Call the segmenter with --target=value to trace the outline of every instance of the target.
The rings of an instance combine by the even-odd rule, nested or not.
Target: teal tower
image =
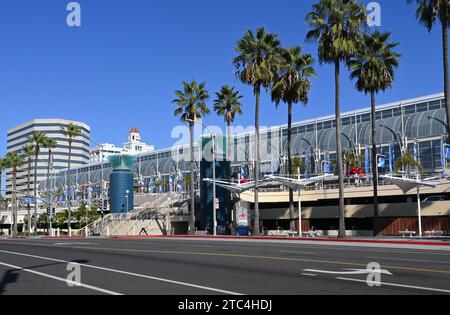
[[[113,155],[108,157],[108,161],[109,161],[113,170],[110,176],[110,199],[111,213],[124,213],[132,211],[134,208],[134,182],[133,169],[136,162],[136,157],[129,155]]]

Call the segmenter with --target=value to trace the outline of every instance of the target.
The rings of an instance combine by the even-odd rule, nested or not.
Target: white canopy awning
[[[315,183],[318,182],[335,177],[333,174],[328,174],[320,176],[310,178],[308,179],[299,179],[301,180],[295,179],[276,176],[267,176],[266,178],[277,182],[284,186],[288,187],[294,190],[298,190],[304,187]]]
[[[420,180],[404,178],[385,175],[379,177],[382,179],[391,182],[400,188],[404,193],[405,194],[415,188],[420,187],[427,187],[436,188],[437,186],[440,182],[431,180]]]

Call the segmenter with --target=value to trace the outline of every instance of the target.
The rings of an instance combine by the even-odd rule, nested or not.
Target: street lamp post
[[[53,216],[53,193],[52,180],[53,176],[50,176],[50,181],[49,200],[50,211],[49,218],[49,231],[50,237],[53,237],[53,228],[52,224]],[[53,166],[51,172],[53,173]]]
[[[302,238],[303,234],[302,225],[302,205],[301,194],[301,190],[299,186],[298,191],[298,198],[299,216],[299,224],[298,233],[300,238]],[[298,178],[299,182],[301,180],[300,169],[299,167],[298,169]]]
[[[126,213],[130,212],[129,211],[129,203],[128,198],[129,200],[129,195],[130,191],[128,190],[126,190],[126,197],[125,195],[126,203]]]
[[[210,129],[205,123],[201,122],[201,123],[206,130],[207,130],[211,137],[212,141],[212,154],[213,162],[212,160],[213,167],[212,165],[213,173],[213,203],[212,201],[213,207],[213,235],[217,237],[217,219],[216,198],[216,145],[215,134],[212,133]],[[189,120],[187,121],[195,123],[195,121],[193,120]]]
[[[97,146],[99,148],[100,152],[100,157],[101,175],[100,194],[101,196],[99,204],[99,206],[101,210],[101,216],[103,219],[104,215],[104,208],[103,210],[104,202],[104,150],[104,145],[99,144],[91,140],[91,142]]]

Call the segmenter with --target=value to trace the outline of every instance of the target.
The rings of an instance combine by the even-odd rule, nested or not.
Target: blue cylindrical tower
[[[111,164],[113,171],[110,176],[110,204],[112,213],[125,213],[134,210],[134,197],[133,184],[134,178],[132,170],[135,163],[135,157],[127,155],[116,155],[108,157],[108,159]]]

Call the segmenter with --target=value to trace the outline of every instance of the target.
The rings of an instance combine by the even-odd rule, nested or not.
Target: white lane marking
[[[390,283],[380,282],[381,286],[386,286],[397,287],[413,289],[418,290],[428,291],[444,293],[450,293],[450,290],[439,289],[433,288],[424,287],[407,285]],[[335,279],[346,281],[356,282],[363,283],[367,284],[367,280],[362,280],[347,278],[346,278],[339,277]]]
[[[302,273],[303,276],[316,277],[318,276],[316,274],[306,273]]]
[[[426,260],[412,259],[408,259],[389,257],[371,257],[369,256],[365,258],[372,259],[385,260],[398,261],[417,262],[431,263],[442,264],[450,264],[450,262],[448,261],[444,261]]]
[[[25,268],[19,266],[11,265],[6,263],[0,262],[0,265],[10,268],[26,272],[37,275],[43,277],[55,280],[76,286],[77,287],[81,287],[92,290],[111,295],[123,295],[123,294],[108,290],[93,286],[85,284],[72,281],[48,274]]]
[[[376,274],[393,275],[392,273],[387,270],[382,270],[362,269],[348,269],[348,271],[330,271],[320,270],[308,269],[304,269],[303,272],[312,273],[326,274],[339,275],[359,275]]]
[[[312,255],[316,254],[314,252],[298,251],[289,251],[281,250],[280,253],[295,254],[299,254]]]
[[[210,287],[197,285],[185,282],[176,281],[162,278],[145,275],[113,269],[91,265],[83,264],[78,264],[81,266],[94,269],[111,272],[132,276],[142,278],[173,284],[205,290],[219,293],[229,295],[243,295],[245,294],[235,292],[218,289]],[[34,258],[51,261],[65,263],[72,263],[68,261],[46,257],[22,253],[0,250],[0,252],[8,254]]]

